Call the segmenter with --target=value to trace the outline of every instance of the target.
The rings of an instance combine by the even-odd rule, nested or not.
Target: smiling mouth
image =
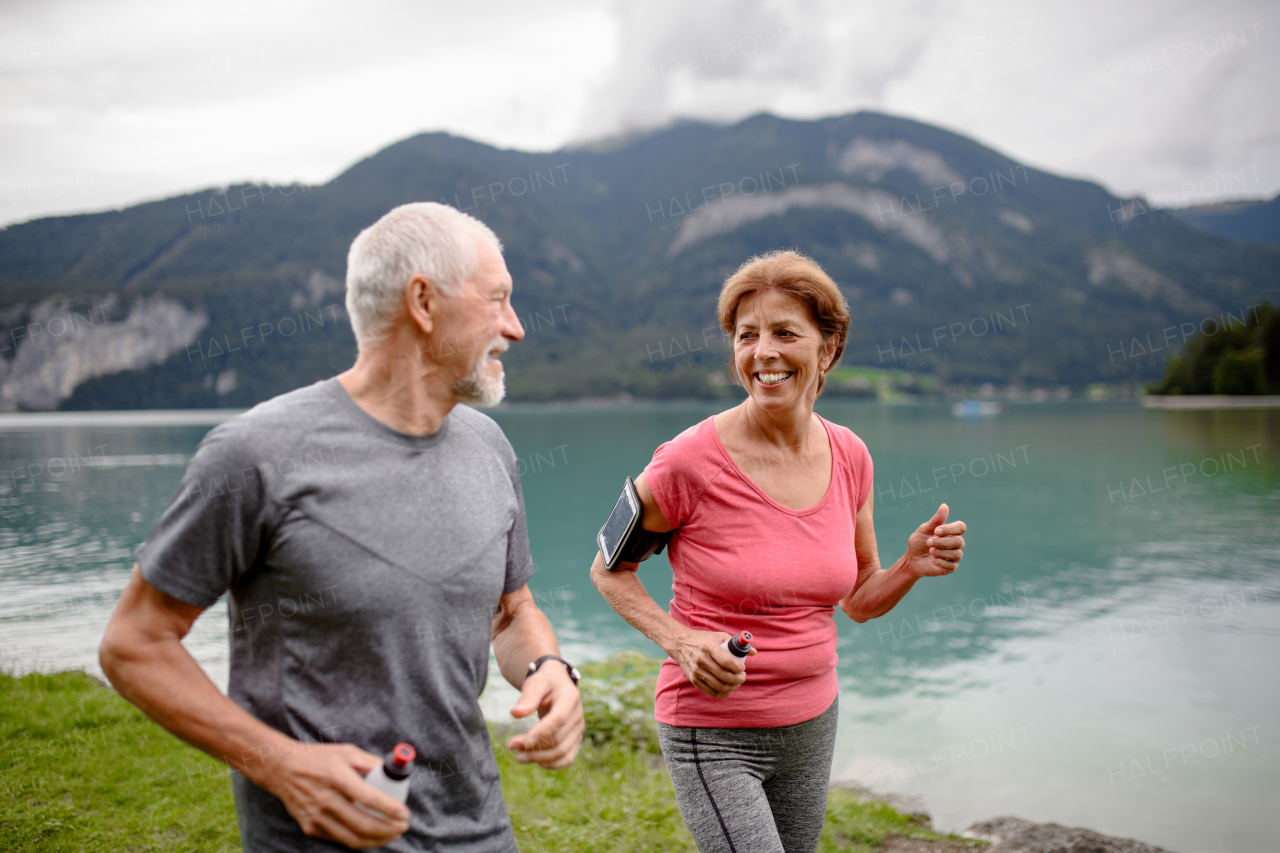
[[[783,383],[793,375],[793,372],[781,371],[774,372],[758,372],[753,375],[757,382],[766,387],[774,387]]]

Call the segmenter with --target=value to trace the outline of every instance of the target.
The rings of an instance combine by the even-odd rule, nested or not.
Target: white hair
[[[404,294],[405,285],[414,274],[422,274],[447,295],[457,296],[463,283],[475,273],[480,261],[471,236],[477,232],[502,252],[501,242],[489,227],[479,220],[450,206],[433,202],[418,202],[397,206],[361,232],[351,244],[347,261],[345,304],[358,344],[373,343],[384,335]]]

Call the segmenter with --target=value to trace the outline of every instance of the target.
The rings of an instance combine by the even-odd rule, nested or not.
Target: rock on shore
[[[1002,816],[973,824],[963,834],[969,837],[993,842],[992,851],[1002,853],[1171,853],[1164,849],[1131,839],[1108,836],[1086,828],[1067,827],[1054,823],[1039,824],[1011,816]]]
[[[1054,823],[1036,823],[1012,816],[1003,816],[975,823],[962,833],[963,837],[991,842],[990,853],[1173,853],[1167,850],[1135,840],[1105,835],[1087,828],[1067,827]],[[916,819],[923,827],[931,828],[931,816],[923,799],[918,795],[893,792],[874,792],[856,783],[836,781],[831,787],[851,790],[864,800],[876,800]],[[929,841],[893,836],[877,849],[882,853],[950,853],[954,851],[972,851],[971,847],[957,842]]]

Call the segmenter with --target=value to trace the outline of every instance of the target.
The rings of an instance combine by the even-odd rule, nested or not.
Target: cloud
[[[614,67],[593,86],[576,135],[581,138],[654,127],[682,118],[733,121],[763,110],[794,118],[813,118],[863,109],[880,110],[948,127],[1040,167],[1101,181],[1117,192],[1155,194],[1172,185],[1216,174],[1247,175],[1246,186],[1232,180],[1234,195],[1268,195],[1280,187],[1277,93],[1280,69],[1280,16],[1264,2],[1113,4],[1092,0],[1067,6],[979,0],[852,3],[800,0],[796,2],[707,2],[690,11],[683,3],[663,1],[616,5],[619,36]]]
[[[764,110],[795,118],[814,118],[870,108],[948,127],[1043,169],[1099,180],[1116,192],[1156,195],[1170,186],[1232,184],[1232,195],[1267,195],[1280,188],[1280,12],[1253,0],[1046,4],[991,0],[794,0],[706,0],[697,4],[660,0],[553,0],[535,5],[508,0],[478,4],[368,0],[356,10],[336,0],[271,5],[239,0],[195,6],[142,0],[44,0],[0,5],[0,223],[58,212],[110,207],[241,180],[323,182],[371,152],[419,131],[445,130],[502,146],[539,150],[665,124],[684,117],[727,123]],[[1248,174],[1244,187],[1225,177]]]
[[[586,0],[554,0],[536,6],[511,0],[478,6],[367,0],[355,14],[347,3],[263,4],[239,0],[199,6],[127,0],[112,5],[52,0],[41,5],[0,5],[0,144],[7,154],[0,166],[0,223],[49,213],[109,207],[242,180],[321,182],[382,147],[421,131],[445,130],[500,145],[549,149],[561,146],[578,118],[588,77],[608,63],[613,23],[605,10]]]

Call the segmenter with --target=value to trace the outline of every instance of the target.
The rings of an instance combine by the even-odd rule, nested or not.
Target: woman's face
[[[817,394],[819,376],[830,366],[836,347],[835,340],[825,343],[806,303],[787,293],[774,289],[768,289],[750,294],[742,299],[737,308],[734,333],[734,364],[740,379],[753,400],[765,408],[779,410],[806,403],[811,406]]]

